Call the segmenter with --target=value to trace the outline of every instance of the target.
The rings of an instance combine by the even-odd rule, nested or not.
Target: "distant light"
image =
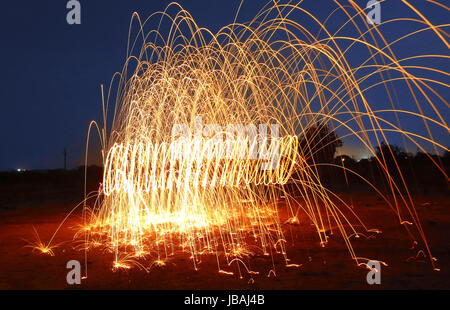
[[[19,168],[18,167],[17,172],[24,172],[27,170],[23,168]]]

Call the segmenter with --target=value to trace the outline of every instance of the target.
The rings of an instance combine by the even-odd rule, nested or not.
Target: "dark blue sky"
[[[172,1],[154,0],[129,0],[125,1],[81,0],[81,25],[67,25],[66,20],[66,0],[47,1],[9,1],[2,3],[0,23],[2,64],[0,94],[1,109],[0,116],[0,137],[1,141],[0,170],[7,170],[19,168],[36,169],[61,168],[63,164],[63,148],[67,147],[69,155],[69,167],[73,168],[82,163],[87,130],[90,119],[101,120],[101,101],[100,84],[108,85],[113,74],[121,70],[125,59],[128,28],[132,12],[136,11],[144,18],[156,11],[162,10]],[[199,25],[215,31],[232,22],[239,4],[239,0],[179,0],[180,4],[191,13]],[[417,42],[411,41],[399,47],[400,51],[416,49],[416,54],[430,53],[429,47],[434,46],[433,52],[449,55],[448,49],[434,36],[429,34]],[[434,5],[422,1],[412,1],[435,24],[449,22],[449,13]],[[305,0],[304,6],[322,20],[336,7],[329,1]],[[382,6],[382,19],[404,16],[415,16],[404,6],[389,0]],[[253,0],[244,2],[239,21],[246,21],[252,18],[266,2]],[[406,23],[391,28],[385,35],[392,38],[408,28]],[[444,145],[450,145],[448,133],[436,132]],[[441,95],[448,101],[449,89],[439,88]],[[448,123],[448,108],[443,107],[442,114]],[[448,72],[448,63],[435,65]],[[354,0],[364,6],[367,1]],[[334,19],[333,24],[339,25],[339,19]]]

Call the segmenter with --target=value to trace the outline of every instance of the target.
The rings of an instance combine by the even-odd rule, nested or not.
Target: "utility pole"
[[[63,151],[64,157],[64,171],[68,170],[67,169],[67,150],[68,149],[64,148],[64,153]]]

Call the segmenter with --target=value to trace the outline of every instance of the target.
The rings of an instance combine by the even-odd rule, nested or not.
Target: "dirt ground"
[[[381,271],[381,285],[369,285],[366,281],[367,268],[356,266],[339,232],[334,232],[325,248],[321,246],[310,222],[300,216],[298,225],[283,224],[290,263],[299,265],[299,267],[287,267],[282,260],[275,258],[274,262],[276,273],[270,272],[272,262],[270,257],[258,256],[250,258],[252,270],[257,270],[260,274],[249,274],[242,267],[240,278],[237,264],[227,269],[235,275],[219,273],[215,257],[204,256],[198,269],[194,269],[188,255],[177,255],[167,260],[164,266],[153,266],[148,273],[137,268],[112,271],[113,255],[99,250],[87,253],[88,277],[79,285],[68,285],[66,281],[66,263],[74,258],[84,264],[84,251],[76,250],[73,243],[74,227],[80,222],[80,212],[75,212],[56,235],[54,244],[62,243],[54,250],[55,256],[39,254],[26,247],[27,243],[24,239],[33,240],[32,226],[36,227],[42,240],[47,241],[66,215],[76,204],[55,205],[0,212],[0,289],[370,289],[450,289],[450,206],[448,197],[413,197],[427,239],[439,271],[433,270],[428,255],[422,255],[421,248],[411,249],[411,239],[383,200],[373,194],[340,194],[345,200],[353,202],[353,209],[369,227],[379,229],[382,233],[369,238],[363,237],[350,239],[357,256],[386,262]],[[280,216],[283,221],[287,219],[285,209],[280,205]]]

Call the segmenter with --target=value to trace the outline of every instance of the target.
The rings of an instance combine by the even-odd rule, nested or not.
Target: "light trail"
[[[367,25],[364,10],[351,1],[345,6],[336,1],[338,7],[328,18],[340,11],[349,19],[335,34],[299,4],[279,4],[274,2],[267,6],[249,23],[233,23],[214,33],[197,25],[191,15],[177,3],[170,4],[164,12],[153,13],[144,23],[136,13],[131,20],[126,63],[121,73],[116,74],[103,101],[103,127],[94,122],[89,129],[96,127],[100,136],[103,150],[104,176],[96,201],[90,208],[85,204],[83,232],[86,252],[92,245],[105,247],[115,255],[114,268],[130,268],[133,262],[147,271],[152,266],[163,266],[165,260],[178,253],[188,253],[197,269],[200,255],[215,254],[219,273],[231,274],[227,269],[235,261],[240,274],[239,261],[247,273],[253,273],[247,264],[252,254],[281,255],[288,266],[301,266],[288,262],[286,242],[276,203],[284,196],[291,219],[285,223],[297,224],[300,218],[308,219],[315,226],[320,244],[326,245],[330,231],[338,229],[352,257],[361,266],[350,242],[352,236],[365,236],[377,230],[369,229],[349,206],[325,187],[317,169],[324,163],[314,163],[314,155],[319,151],[313,137],[306,137],[306,146],[298,138],[319,121],[333,129],[345,129],[343,136],[354,136],[373,156],[377,146],[388,139],[387,132],[394,132],[404,136],[422,149],[424,140],[436,150],[449,150],[431,136],[430,125],[449,133],[449,128],[441,111],[450,106],[434,87],[448,87],[448,73],[431,67],[408,65],[408,61],[438,58],[448,62],[448,55],[415,55],[400,59],[393,53],[393,44],[426,30],[447,46],[445,25],[434,25],[409,2],[403,1],[421,19],[408,18],[386,21],[376,26]],[[414,241],[418,240],[434,262],[405,180],[395,183],[384,154],[374,158],[385,173],[391,199],[364,178],[384,199],[402,223],[412,223],[415,231],[403,225]],[[388,43],[382,34],[383,24],[407,22],[424,27]],[[398,114],[413,115],[421,120],[428,135],[402,130]],[[383,86],[392,107],[378,108],[365,94],[376,86]],[[410,105],[402,107],[393,83],[402,83],[418,109],[413,111]],[[309,17],[319,30],[316,36],[294,16]],[[111,121],[110,102],[115,81],[118,85]],[[350,55],[355,48],[364,59],[356,66]],[[344,28],[353,26],[358,37],[341,34]],[[160,17],[159,28],[148,31],[146,25]],[[167,20],[170,25],[168,34],[160,33],[160,27]],[[412,73],[418,70],[434,74],[434,79]],[[424,105],[430,106],[435,115],[424,115]],[[138,23],[138,33],[133,41],[132,34],[134,22]],[[146,258],[152,261],[149,267],[138,261]],[[198,127],[198,116],[208,125]],[[394,122],[384,116],[389,113],[396,118]],[[277,140],[273,134],[274,123],[277,127]],[[394,172],[402,173],[397,163]],[[169,14],[170,9],[176,9],[176,15]],[[345,167],[346,173],[358,174]],[[292,186],[299,195],[291,194]],[[274,169],[266,169],[271,162]],[[275,273],[275,265],[268,274]]]

